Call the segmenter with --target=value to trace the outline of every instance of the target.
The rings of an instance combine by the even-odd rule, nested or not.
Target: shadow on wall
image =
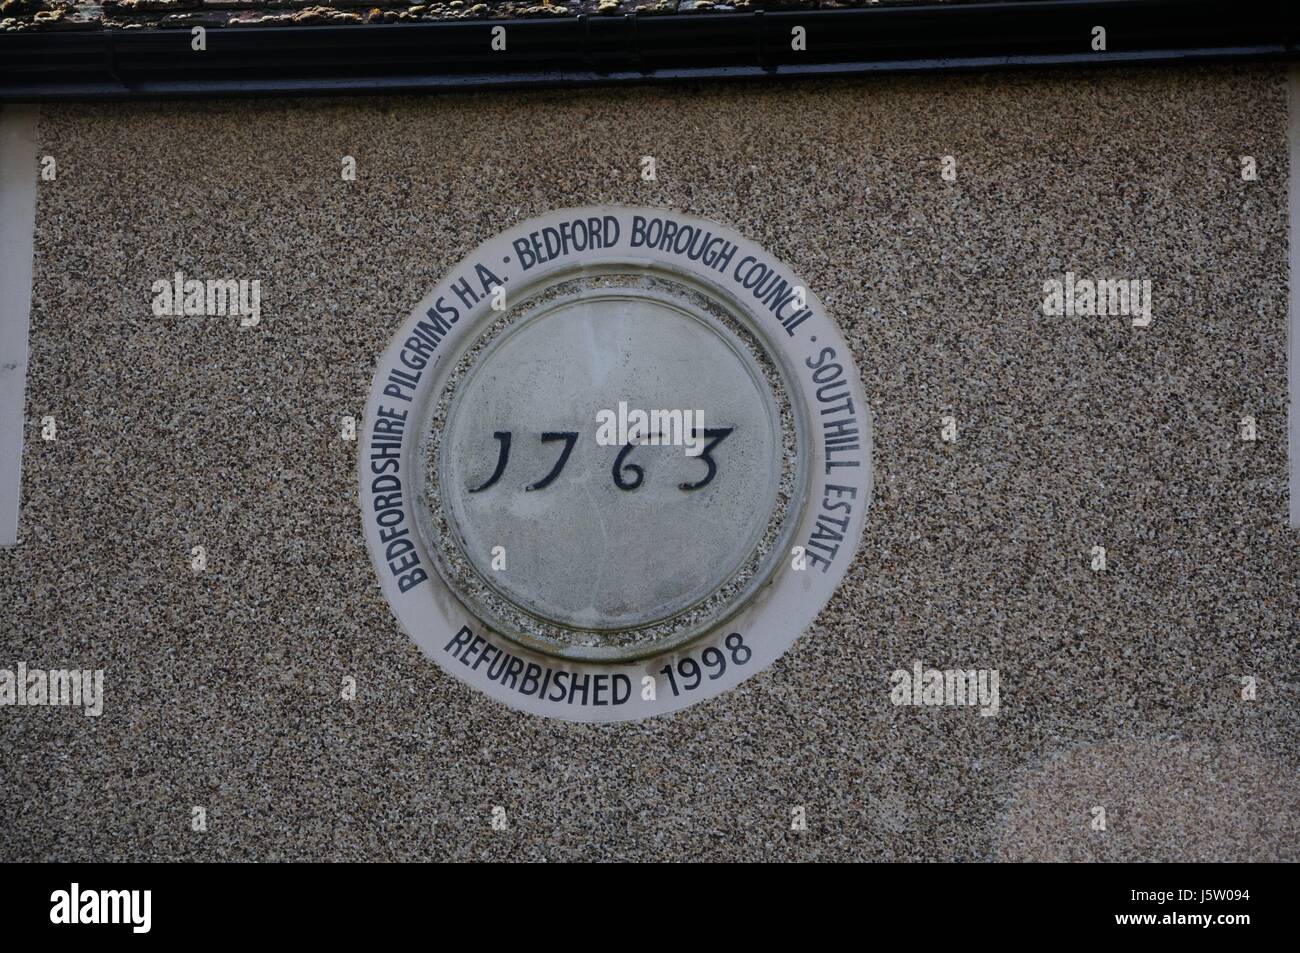
[[[1006,862],[1152,862],[1293,862],[1300,858],[1300,829],[1295,808],[1300,801],[1300,779],[1277,763],[1248,754],[1237,746],[1189,744],[1181,742],[1108,742],[1058,754],[1019,777],[995,837],[994,860]]]

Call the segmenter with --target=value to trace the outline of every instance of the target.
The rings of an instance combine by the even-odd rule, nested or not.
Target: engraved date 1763
[[[612,473],[615,486],[624,491],[632,491],[641,486],[645,478],[644,468],[638,464],[625,462],[634,447],[656,440],[660,435],[653,434],[639,440],[631,440],[622,446],[614,460]],[[706,466],[706,472],[699,481],[679,483],[679,489],[683,491],[699,490],[710,484],[718,473],[718,466],[712,455],[713,450],[736,428],[703,428],[705,443],[697,458]],[[549,472],[540,479],[525,486],[527,491],[542,490],[554,483],[566,465],[579,435],[579,432],[542,432],[540,439],[542,443],[564,442],[556,462]],[[500,446],[494,470],[486,482],[468,492],[479,493],[489,489],[499,481],[507,468],[512,438],[512,431],[495,431],[493,436]]]

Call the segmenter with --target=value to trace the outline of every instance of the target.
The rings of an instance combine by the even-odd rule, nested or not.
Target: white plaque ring
[[[773,663],[814,619],[845,575],[858,545],[872,493],[871,421],[851,351],[815,295],[783,264],[726,226],[666,209],[599,206],[557,211],[518,225],[481,245],[420,302],[378,361],[359,443],[360,500],[366,543],[386,598],[404,630],[443,670],[517,710],[574,721],[607,722],[663,715],[720,694]],[[695,449],[601,440],[595,413],[629,409],[661,412],[665,431],[673,413],[699,411]]]

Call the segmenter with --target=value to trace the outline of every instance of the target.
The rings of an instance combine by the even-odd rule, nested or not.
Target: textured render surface
[[[98,720],[64,708],[0,708],[0,858],[547,858],[1297,858],[1299,535],[1286,530],[1285,87],[1281,70],[1257,68],[979,77],[426,98],[43,108],[40,135],[60,174],[40,187],[20,547],[0,556],[0,665],[105,668],[105,711]],[[466,250],[513,223],[558,207],[605,202],[672,206],[734,226],[807,278],[852,342],[874,415],[876,491],[859,557],[836,598],[782,660],[735,691],[659,721],[592,727],[517,715],[439,672],[396,627],[363,549],[352,445],[338,439],[339,415],[360,414],[376,356],[413,305]],[[1041,283],[1065,273],[1153,280],[1155,322],[1138,330],[1124,317],[1044,317]],[[263,319],[153,317],[150,284],[180,269],[190,276],[261,278]],[[888,675],[912,664],[1000,670],[1001,712],[893,706]],[[1241,415],[1258,418],[1261,440],[1245,444],[1235,432]],[[940,416],[957,417],[959,441],[940,442]],[[207,546],[208,571],[190,571],[189,547]],[[1257,157],[1259,181],[1242,182],[1239,156]],[[640,156],[657,157],[658,182],[640,180]],[[357,182],[339,180],[343,154],[358,158]],[[59,440],[39,439],[44,414],[58,417]],[[1258,700],[1242,701],[1240,675],[1258,678]],[[958,182],[941,180],[942,155],[958,158]],[[806,806],[808,831],[790,832],[791,808]],[[208,832],[190,831],[191,807],[206,807]],[[1088,829],[1097,804],[1108,806],[1108,831]],[[509,830],[490,829],[491,806],[507,808]],[[1107,571],[1088,568],[1095,544],[1107,547]],[[343,676],[357,678],[357,700],[338,700]]]

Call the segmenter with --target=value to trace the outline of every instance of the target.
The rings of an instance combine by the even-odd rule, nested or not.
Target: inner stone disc
[[[438,467],[447,516],[470,564],[492,589],[526,612],[556,625],[597,632],[639,627],[680,614],[721,587],[748,561],[777,505],[782,465],[780,417],[757,361],[722,323],[682,302],[626,289],[612,289],[561,302],[518,323],[485,349],[456,391],[440,442]],[[614,472],[627,435],[600,431],[599,423],[621,418],[635,425],[634,410],[647,413],[650,434],[705,443],[727,429],[708,454],[717,469],[710,479],[706,457],[687,455],[688,446],[637,444],[623,454],[618,481]],[[576,434],[563,468],[554,472],[569,440],[565,434]]]

